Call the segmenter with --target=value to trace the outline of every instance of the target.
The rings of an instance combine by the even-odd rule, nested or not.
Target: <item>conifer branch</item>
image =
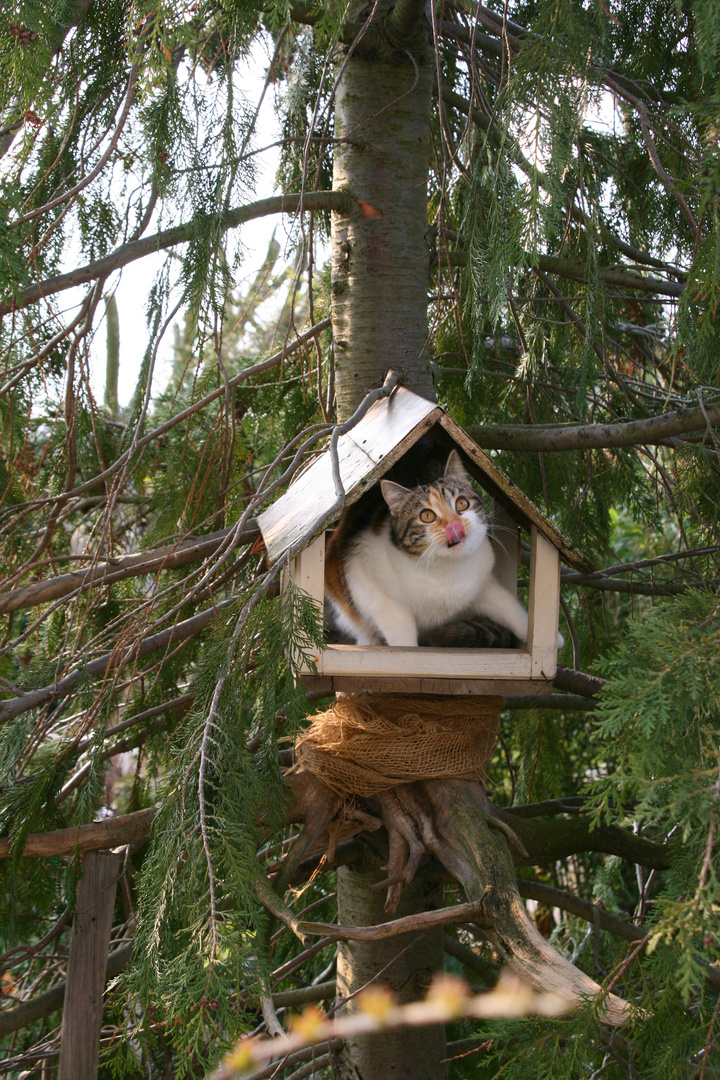
[[[682,296],[685,290],[685,283],[636,274],[628,270],[599,267],[599,273],[606,285],[625,290],[634,290],[676,298]],[[587,282],[590,269],[587,264],[558,256],[540,254],[536,256],[525,254],[526,264],[543,272],[553,274],[573,280]],[[462,251],[448,251],[439,253],[437,262],[442,265],[448,265],[454,267],[465,267],[468,263],[468,254]]]
[[[0,615],[40,605],[65,597],[74,597],[90,589],[108,585],[131,577],[160,572],[204,559],[213,554],[232,530],[224,529],[216,533],[156,548],[112,558],[85,569],[73,571],[53,578],[49,578],[0,595]],[[253,520],[237,539],[239,544],[249,544],[255,542],[261,534]]]
[[[74,270],[48,278],[24,289],[16,297],[0,302],[0,317],[55,294],[98,279],[107,277],[117,270],[143,257],[187,242],[198,232],[208,228],[210,219],[196,218],[188,222],[124,244],[105,256]],[[225,232],[251,220],[278,213],[296,213],[304,211],[332,210],[341,214],[349,214],[357,201],[346,190],[281,194],[224,212],[218,224],[219,232]]]
[[[706,429],[720,424],[720,403],[701,409],[683,409],[642,419],[611,424],[513,425],[475,425],[467,429],[472,438],[484,449],[498,449],[531,452],[552,452],[616,448],[621,447],[662,444],[677,436]]]

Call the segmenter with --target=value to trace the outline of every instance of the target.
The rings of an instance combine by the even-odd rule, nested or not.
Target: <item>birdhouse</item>
[[[592,569],[587,560],[502,472],[491,459],[443,409],[400,386],[388,397],[373,404],[362,420],[337,441],[337,460],[347,508],[374,485],[422,438],[434,440],[445,453],[457,449],[467,472],[491,499],[489,514],[495,552],[494,576],[510,593],[517,595],[517,575],[524,535],[529,549],[528,638],[519,648],[402,647],[385,645],[326,644],[299,673],[307,689],[319,691],[497,695],[550,692],[557,662],[561,561],[585,573]],[[299,476],[285,493],[258,518],[271,565],[289,550],[293,550],[288,576],[324,610],[326,544],[340,515],[330,452],[327,448]]]

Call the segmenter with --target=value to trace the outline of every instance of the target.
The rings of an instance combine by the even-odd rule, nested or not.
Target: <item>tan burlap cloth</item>
[[[297,763],[318,777],[327,786],[342,796],[369,796],[402,784],[422,779],[449,777],[484,780],[486,764],[494,752],[503,698],[482,696],[452,697],[356,694],[339,697],[331,708],[310,718],[310,728],[296,740],[295,749]]]

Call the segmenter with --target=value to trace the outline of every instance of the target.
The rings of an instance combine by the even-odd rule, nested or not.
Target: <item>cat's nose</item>
[[[461,520],[455,520],[446,525],[444,531],[450,547],[462,542],[465,538],[465,528]]]

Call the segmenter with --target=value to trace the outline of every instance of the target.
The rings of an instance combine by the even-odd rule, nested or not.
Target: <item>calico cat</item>
[[[527,638],[528,614],[516,598],[492,576],[494,558],[484,506],[464,468],[458,451],[451,451],[442,477],[410,488],[388,479],[380,481],[382,499],[359,510],[353,506],[342,518],[329,543],[326,556],[325,591],[337,628],[358,645],[418,646],[418,641],[431,639],[433,629],[456,620],[483,616],[498,623],[523,643]]]

